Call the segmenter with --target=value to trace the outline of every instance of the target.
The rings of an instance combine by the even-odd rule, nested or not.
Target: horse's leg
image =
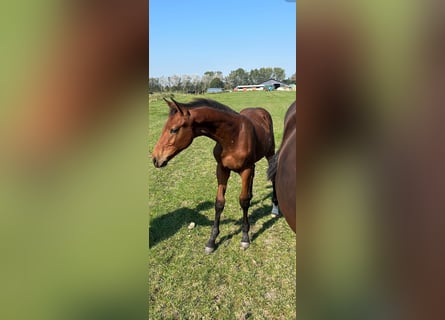
[[[271,177],[272,185],[272,210],[271,212],[273,216],[278,216],[279,212],[278,201],[276,193],[276,185],[275,181],[276,177],[276,174],[273,174],[273,177]],[[278,165],[278,153],[273,156],[268,158],[268,163],[269,167]],[[276,168],[275,166],[275,170],[276,170]]]
[[[273,178],[272,183],[273,190],[272,191],[272,210],[271,212],[273,216],[278,216],[279,214],[278,199],[277,199],[275,183],[275,178]]]
[[[225,205],[225,194],[227,186],[227,182],[229,178],[230,174],[230,170],[222,166],[222,164],[218,163],[216,172],[218,184],[218,188],[215,203],[215,215],[214,224],[212,228],[210,237],[206,245],[205,250],[206,253],[212,253],[215,249],[216,246],[215,241],[220,231],[219,232],[220,217]]]
[[[248,210],[250,206],[250,201],[252,197],[252,190],[255,166],[251,166],[253,167],[244,170],[240,174],[242,181],[242,186],[241,193],[239,198],[239,202],[243,211],[243,220],[242,233],[241,248],[246,249],[250,246],[250,242],[248,233],[250,229],[250,225],[248,219]]]

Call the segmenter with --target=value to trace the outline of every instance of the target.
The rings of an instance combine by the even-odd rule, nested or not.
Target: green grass
[[[271,183],[266,179],[267,161],[264,159],[257,163],[254,183],[252,204],[249,211],[251,247],[244,251],[240,249],[242,212],[239,206],[240,178],[236,173],[232,173],[228,183],[225,208],[221,220],[221,232],[217,240],[217,250],[211,255],[204,254],[204,246],[209,236],[214,216],[214,200],[216,193],[215,161],[211,152],[215,142],[205,137],[200,137],[162,169],[156,169],[152,166],[149,170],[150,247],[149,264],[149,319],[296,319],[296,271],[295,236],[283,218],[271,219]],[[281,140],[284,114],[291,102],[295,100],[295,92],[245,92],[204,95],[229,106],[238,111],[249,106],[262,106],[270,112],[273,117],[277,148]],[[151,151],[160,135],[169,110],[162,98],[151,96],[149,110],[149,146]],[[189,101],[197,96],[185,95],[174,95],[178,101]],[[197,226],[190,231],[187,227],[193,221]]]

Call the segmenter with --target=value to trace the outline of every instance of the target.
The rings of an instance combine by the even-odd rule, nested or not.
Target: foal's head
[[[159,168],[167,165],[168,161],[178,154],[178,153],[186,148],[192,143],[194,136],[193,129],[191,125],[192,123],[189,110],[179,103],[174,100],[170,101],[164,99],[169,107],[170,108],[170,112],[160,137],[156,145],[152,154],[153,163],[155,167]]]

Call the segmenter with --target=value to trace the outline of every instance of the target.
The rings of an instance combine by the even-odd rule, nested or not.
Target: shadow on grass
[[[157,244],[169,238],[178,232],[183,227],[193,221],[196,225],[205,226],[213,226],[213,213],[210,220],[208,216],[201,213],[214,207],[214,202],[206,201],[197,205],[194,209],[184,207],[155,218],[150,221],[149,236],[149,248],[151,248]],[[237,220],[221,218],[220,224],[234,223]],[[210,227],[209,229],[209,236],[210,234]]]
[[[151,248],[160,242],[171,237],[185,225],[193,221],[198,225],[207,225],[211,226],[213,222],[200,212],[208,210],[214,206],[214,202],[207,201],[199,204],[193,209],[184,207],[155,218],[150,221],[149,236],[149,248]]]
[[[187,208],[183,207],[158,217],[157,217],[150,221],[149,236],[149,248],[153,247],[159,243],[169,238],[175,234],[183,227],[193,221],[198,225],[212,227],[214,218],[213,213],[210,218],[206,215],[202,214],[201,212],[206,211],[214,207],[214,203],[210,201],[206,201],[199,204],[194,208]],[[236,230],[227,235],[220,236],[217,241],[215,250],[222,244],[227,241],[227,244],[234,235],[241,234],[242,228],[242,213],[240,209],[240,220],[229,219],[225,219],[223,214],[220,224],[222,225],[232,223],[239,226]],[[266,216],[270,215],[271,210],[271,206],[264,206],[249,213],[249,221],[251,225]],[[261,229],[251,235],[251,241],[253,241],[276,222],[277,218],[269,218],[271,219],[264,223]],[[260,200],[253,201],[250,207],[268,198],[271,198],[271,193]],[[209,228],[209,236],[210,232],[211,228]]]

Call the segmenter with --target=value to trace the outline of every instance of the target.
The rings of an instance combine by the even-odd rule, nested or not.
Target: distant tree
[[[210,82],[213,80],[214,76],[214,72],[212,71],[206,71],[201,79],[202,84],[203,88],[202,87],[202,92],[206,91],[210,86]]]
[[[196,87],[196,92],[200,94],[204,93],[208,87],[206,83],[203,81],[201,80],[197,82]]]
[[[149,78],[149,92],[160,92],[164,89],[163,88],[160,82],[159,78]]]
[[[266,68],[262,67],[264,68],[250,70],[252,71],[250,73],[251,84],[258,84],[268,80],[272,78],[273,74],[273,71],[271,67]]]
[[[249,73],[247,73],[244,69],[240,68],[230,72],[228,76],[226,78],[226,83],[231,87],[229,88],[233,88],[239,85],[244,85],[249,84]]]
[[[206,84],[207,88],[212,87],[214,87],[214,84],[212,84],[212,81],[215,81],[215,83],[222,87],[224,86],[223,81],[223,73],[220,71],[206,71],[204,74],[203,79],[202,79]],[[221,81],[216,80],[214,79],[218,79]]]
[[[215,87],[228,89],[232,89],[239,85],[258,84],[272,78],[284,82],[288,84],[295,83],[296,77],[294,72],[290,79],[284,79],[284,69],[276,67],[272,68],[268,67],[264,68],[253,69],[248,72],[241,68],[231,71],[227,77],[224,77],[222,71],[206,71],[202,77],[195,75],[174,75],[167,77],[153,78],[149,78],[149,91],[152,92],[175,91],[204,93],[209,87]]]
[[[221,79],[222,81],[223,77],[223,73],[220,71],[216,71],[215,73],[215,77],[217,77]]]
[[[165,91],[167,86],[168,86],[168,78],[164,76],[162,77],[160,77],[159,80],[160,84],[162,88],[162,91]]]
[[[282,82],[288,85],[292,83],[293,82],[289,79],[285,79],[283,80],[282,81]]]
[[[168,78],[169,82],[169,86],[172,91],[177,91],[181,90],[181,77],[178,75],[174,75]]]
[[[195,91],[193,92],[198,93],[199,89],[200,77],[196,75],[194,76],[193,76],[191,80],[192,84],[192,87],[190,91]]]
[[[253,69],[249,71],[249,84],[256,84],[260,82],[257,80],[261,78],[259,73],[261,72],[257,69]]]
[[[224,81],[224,89],[227,90],[231,90],[233,89],[232,85],[228,82],[227,81],[227,76]]]
[[[272,69],[272,73],[271,78],[273,78],[279,81],[281,81],[285,79],[285,70],[281,68],[277,67],[275,67]]]
[[[266,81],[270,79],[275,79],[279,81],[283,80],[285,74],[284,69],[280,68],[263,67],[259,69],[252,69],[249,74],[249,79],[250,84],[258,84]]]
[[[212,79],[213,79],[214,75],[215,77],[215,72],[213,71],[206,71],[205,73],[204,71],[204,76],[208,77]]]
[[[191,76],[187,75],[182,75],[181,80],[181,91],[185,93],[187,93],[190,89],[192,84],[191,83]]]
[[[210,88],[224,88],[224,83],[220,78],[216,77],[212,79],[209,85]]]
[[[296,82],[296,74],[294,73],[290,78],[283,80],[283,82],[289,85],[291,84],[295,84]]]

